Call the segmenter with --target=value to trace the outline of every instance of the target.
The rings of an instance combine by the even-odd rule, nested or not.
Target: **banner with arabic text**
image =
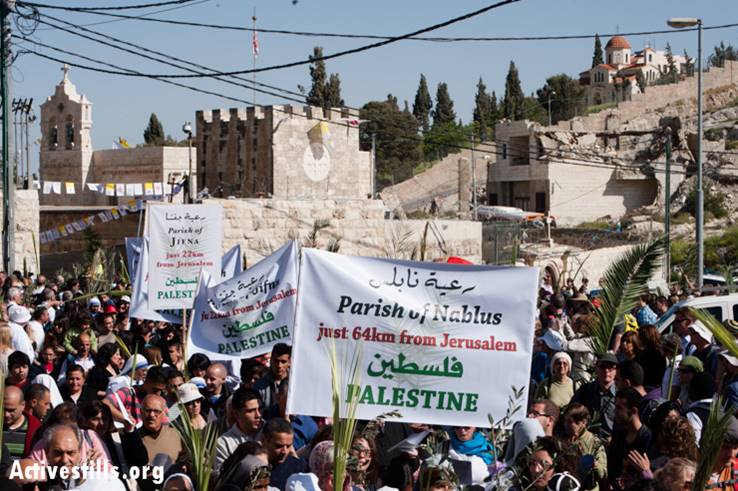
[[[295,241],[291,241],[272,254],[245,271],[216,285],[210,284],[211,278],[206,272],[201,275],[194,306],[188,344],[188,354],[199,352],[207,355],[212,359],[234,358],[241,359],[259,355],[270,351],[273,345],[280,342],[290,343],[292,331],[297,291],[298,271],[298,248]]]
[[[200,270],[208,272],[212,278],[221,276],[222,206],[216,203],[183,205],[161,204],[149,204],[148,211],[149,263],[149,306],[153,309],[192,308]]]
[[[175,324],[182,324],[182,311],[174,309],[157,311],[150,308],[149,301],[149,263],[148,259],[149,255],[149,242],[147,238],[126,238],[126,246],[131,245],[131,256],[128,257],[129,262],[135,264],[135,274],[131,277],[132,289],[131,301],[129,309],[129,316],[132,318],[169,322]],[[138,247],[135,246],[137,242]]]
[[[287,411],[292,414],[333,416],[331,358],[337,361],[343,417],[349,401],[358,400],[356,418],[369,420],[389,411],[399,411],[401,421],[444,425],[490,427],[488,414],[498,421],[504,417],[513,388],[522,389],[528,385],[533,342],[538,272],[536,268],[495,267],[446,264],[345,256],[312,249],[303,249]]]

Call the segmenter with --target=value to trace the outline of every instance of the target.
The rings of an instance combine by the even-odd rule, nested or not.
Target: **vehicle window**
[[[723,322],[723,315],[722,308],[719,306],[715,306],[713,307],[709,307],[704,310],[706,310],[714,317],[720,322]]]
[[[733,306],[732,319],[734,320],[738,320],[738,304],[734,304]]]

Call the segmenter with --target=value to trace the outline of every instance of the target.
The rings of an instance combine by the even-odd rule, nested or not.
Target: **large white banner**
[[[223,256],[221,260],[221,272],[220,281],[228,279],[239,274],[243,271],[243,266],[241,248],[239,243],[227,251]]]
[[[150,204],[148,210],[149,264],[149,304],[152,309],[192,308],[200,270],[208,272],[212,278],[221,276],[222,207],[218,204],[173,205],[169,204]]]
[[[211,284],[211,277],[205,272],[201,275],[193,310],[188,342],[188,353],[204,353],[213,359],[234,358],[240,359],[259,355],[270,351],[273,345],[280,342],[290,343],[294,319],[298,277],[298,248],[295,242],[291,241],[272,254],[245,271],[230,279],[215,285]]]
[[[140,248],[132,250],[136,256],[128,260],[137,264],[134,276],[132,278],[132,288],[131,303],[129,309],[129,317],[157,321],[164,321],[176,324],[182,324],[182,315],[180,310],[165,310],[157,311],[150,308],[148,297],[149,273],[149,242],[147,238],[139,239]],[[128,237],[125,245],[129,244]]]
[[[503,268],[404,261],[346,256],[305,248],[302,258],[288,400],[288,413],[321,416],[332,416],[332,380],[330,360],[334,349],[339,366],[341,398],[344,403],[358,397],[357,418],[368,420],[392,410],[400,411],[402,421],[445,425],[489,427],[488,415],[502,420],[514,387],[519,389],[528,386],[533,341],[538,273],[536,268]],[[358,363],[358,374],[352,378],[351,363]]]

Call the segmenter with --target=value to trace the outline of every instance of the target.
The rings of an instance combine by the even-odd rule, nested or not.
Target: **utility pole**
[[[669,283],[671,275],[670,274],[670,221],[670,197],[671,193],[670,188],[670,170],[672,154],[672,132],[671,127],[667,127],[665,131],[666,135],[666,139],[665,154],[666,158],[665,171],[665,200],[664,204],[665,214],[664,220],[665,236],[666,245],[665,249],[666,277],[667,284]]]
[[[3,193],[3,269],[9,273],[15,269],[14,260],[12,256],[14,231],[15,227],[14,210],[14,170],[10,161],[10,113],[11,109],[9,84],[10,58],[10,44],[11,34],[9,18],[11,12],[15,7],[15,0],[1,0],[0,11],[0,67],[0,88],[2,103],[2,147],[0,157],[2,161]]]
[[[375,135],[373,132],[371,135],[371,174],[370,178],[371,188],[371,199],[374,199],[376,192],[375,176],[376,174],[376,144]]]
[[[30,170],[30,151],[29,128],[29,124],[36,120],[35,114],[33,114],[33,97],[27,102],[26,110],[24,114],[25,118],[25,134],[26,156],[26,170],[25,174],[26,178],[25,189],[32,189],[32,182]]]
[[[475,156],[474,149],[475,141],[475,137],[472,133],[471,140],[471,156],[472,178],[472,192],[473,220],[477,220],[478,217],[477,212],[477,194],[476,173]]]
[[[551,97],[552,95],[556,95],[555,91],[551,91],[548,95],[548,126],[552,126],[551,104],[552,101]]]
[[[697,171],[696,212],[697,217],[696,230],[697,252],[697,287],[700,292],[704,285],[703,277],[704,273],[704,206],[702,145],[703,135],[703,96],[702,85],[703,81],[702,66],[702,19],[698,20],[698,41],[697,64],[698,69],[697,132]]]

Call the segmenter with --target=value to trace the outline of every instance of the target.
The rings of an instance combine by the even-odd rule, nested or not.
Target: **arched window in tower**
[[[66,149],[72,149],[75,147],[74,132],[74,124],[73,120],[70,115],[67,119],[65,126],[66,140]]]
[[[56,118],[52,117],[49,122],[48,133],[48,150],[55,150],[58,146],[58,131]]]

